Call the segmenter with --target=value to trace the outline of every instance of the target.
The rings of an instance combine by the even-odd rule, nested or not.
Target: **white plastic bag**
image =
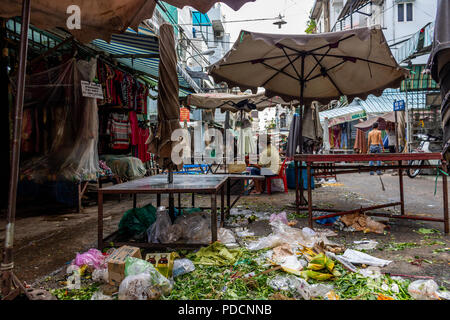
[[[231,230],[223,228],[219,228],[218,233],[218,241],[219,241],[224,244],[231,244],[236,242],[235,236]]]
[[[278,214],[275,214],[275,213],[270,216],[270,222],[273,222],[278,220],[287,225],[288,224],[288,220],[287,217],[286,212],[282,212]]]
[[[418,280],[411,283],[408,287],[408,291],[411,296],[416,300],[439,300],[439,297],[437,293],[438,287],[437,283],[434,281],[430,279],[431,280]]]
[[[343,258],[347,261],[356,264],[364,264],[374,266],[383,267],[391,263],[393,261],[381,259],[369,255],[355,250],[349,249],[347,249],[341,257],[342,258]]]
[[[195,270],[195,266],[191,260],[187,259],[177,259],[174,261],[173,268],[173,276],[174,278],[193,271]]]
[[[148,293],[147,293],[151,283],[151,278],[150,274],[146,273],[131,276],[127,276],[121,283],[119,289],[119,300],[148,300]]]
[[[168,234],[168,230],[172,225],[170,217],[166,210],[164,210],[160,207],[157,212],[157,219],[150,227],[147,231],[148,237],[148,243],[167,243]]]
[[[114,299],[110,296],[103,294],[104,293],[100,290],[98,290],[92,295],[91,300],[112,300]]]
[[[109,281],[108,269],[97,269],[93,271],[92,276],[92,280],[96,282],[104,283],[108,283]]]

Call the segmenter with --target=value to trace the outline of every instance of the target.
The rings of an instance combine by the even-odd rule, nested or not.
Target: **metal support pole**
[[[295,159],[294,161],[295,174],[295,178],[296,196],[296,213],[299,214],[300,201],[299,200],[299,192],[298,169],[298,163]]]
[[[159,192],[157,195],[157,207],[160,207],[161,205],[161,195]]]
[[[231,180],[229,179],[227,179],[227,200],[226,198],[227,204],[227,217],[229,217],[231,213]]]
[[[405,210],[404,193],[403,174],[403,169],[399,168],[398,175],[399,173],[399,179],[400,193],[401,211],[401,215],[405,215]],[[402,162],[400,161],[398,163],[401,167]]]
[[[15,105],[14,126],[14,131],[12,147],[12,155],[10,181],[8,204],[8,210],[6,222],[5,243],[2,262],[0,266],[2,273],[0,285],[3,296],[6,296],[11,292],[13,280],[13,270],[14,266],[13,257],[14,231],[16,208],[16,203],[17,187],[19,171],[20,151],[22,127],[23,109],[25,88],[26,66],[27,62],[28,34],[31,8],[30,4],[30,0],[23,0],[22,5],[22,12],[20,50],[20,56],[18,74],[18,81]]]
[[[311,164],[309,161],[307,164],[307,174],[308,198],[308,204],[309,222],[309,226],[312,230],[313,228],[313,220],[312,201],[312,195],[311,176]]]
[[[397,111],[393,112],[395,113],[395,135],[396,139],[395,148],[397,153],[399,153],[399,149],[398,136],[398,124]]]
[[[192,206],[193,209],[195,206],[195,193],[192,193],[191,197],[192,196],[191,202]]]
[[[447,175],[443,174],[442,176],[443,182],[443,196],[444,216],[444,228],[445,234],[449,234],[449,219],[448,200],[448,192]],[[447,173],[447,163],[443,160],[442,166],[442,170]]]
[[[103,250],[103,194],[99,189],[98,196],[98,246],[99,250]]]
[[[225,185],[223,185],[221,189],[221,227],[224,227],[225,215]]]
[[[213,243],[217,241],[217,193],[215,192],[211,194],[211,227],[212,241]]]
[[[137,207],[137,194],[133,194],[133,208],[136,209]]]

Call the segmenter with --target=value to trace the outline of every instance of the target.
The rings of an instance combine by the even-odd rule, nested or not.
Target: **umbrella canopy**
[[[81,29],[68,30],[79,40],[83,42],[87,42],[98,38],[109,41],[112,33],[121,33],[125,31],[127,27],[131,27],[136,30],[139,25],[143,20],[152,18],[158,0],[60,0],[56,1],[50,0],[33,0],[31,3],[31,23],[37,27],[43,29],[49,29],[58,27],[67,28],[67,22],[73,20],[71,19],[73,5],[77,6],[80,10],[80,23]],[[218,0],[165,0],[169,4],[181,8],[185,6],[191,6],[205,14]],[[0,17],[7,18],[21,15],[22,5],[22,0],[2,0],[0,8]],[[247,2],[251,2],[256,0],[221,0],[233,9],[237,10]],[[68,9],[71,13],[67,13]]]
[[[175,38],[173,26],[168,24],[163,24],[160,28],[160,57],[159,70],[158,93],[158,124],[156,134],[152,134],[149,138],[148,142],[149,146],[149,152],[158,155],[161,165],[166,158],[171,158],[172,146],[171,135],[174,130],[181,128],[180,123],[180,107],[178,97],[179,87],[177,73],[177,58],[175,48]]]
[[[299,104],[298,101],[286,102],[279,97],[274,97],[270,98],[265,96],[265,91],[257,94],[246,94],[244,93],[240,94],[220,93],[204,93],[192,94],[186,97],[184,104],[188,106],[194,106],[203,109],[213,109],[220,108],[222,112],[226,111],[237,112],[242,110],[248,112],[255,109],[259,111],[263,110],[266,108],[273,107],[278,105],[287,106],[294,106]]]
[[[243,90],[251,89],[254,93],[260,87],[265,87],[267,97],[280,96],[283,100],[288,101],[299,99],[302,105],[308,105],[314,101],[318,101],[322,104],[326,104],[343,96],[347,96],[349,103],[356,97],[364,99],[371,94],[380,96],[385,88],[398,87],[407,74],[406,70],[401,68],[394,59],[380,27],[360,28],[338,32],[307,35],[290,35],[266,34],[243,31],[231,50],[219,61],[208,68],[210,74],[217,83],[222,82],[228,83],[229,87],[239,87]]]

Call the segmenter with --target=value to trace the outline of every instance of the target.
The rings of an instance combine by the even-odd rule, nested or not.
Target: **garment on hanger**
[[[128,114],[111,113],[108,123],[107,132],[110,136],[110,148],[117,150],[125,150],[129,148],[130,144],[131,126],[128,118]]]

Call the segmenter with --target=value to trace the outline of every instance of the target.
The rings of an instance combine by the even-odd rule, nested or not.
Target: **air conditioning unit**
[[[224,31],[214,31],[214,37],[217,38],[223,38],[224,34]]]

